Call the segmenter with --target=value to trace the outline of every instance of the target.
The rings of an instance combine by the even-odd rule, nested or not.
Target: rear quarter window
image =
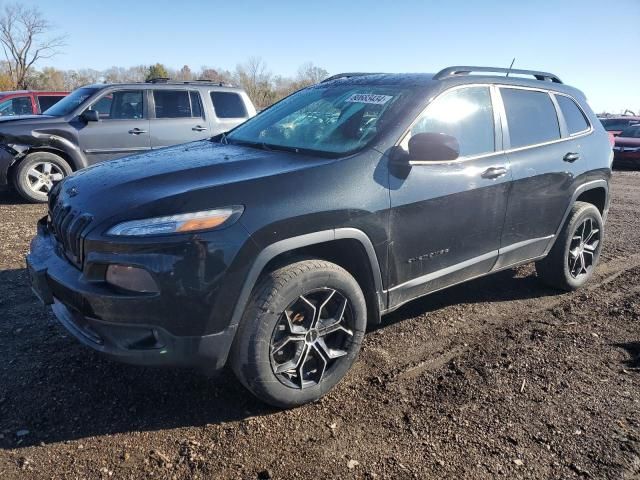
[[[248,114],[243,100],[239,94],[233,92],[211,91],[210,95],[217,118],[244,118],[248,116]]]
[[[589,128],[589,124],[581,110],[571,98],[563,95],[555,95],[557,101],[568,128],[569,134],[576,134],[584,131]]]
[[[560,139],[560,130],[555,107],[548,93],[540,91],[511,88],[500,88],[506,114],[509,132],[511,149],[538,144]]]

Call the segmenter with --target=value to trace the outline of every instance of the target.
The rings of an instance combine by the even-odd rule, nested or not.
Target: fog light
[[[144,269],[137,267],[113,264],[108,266],[106,273],[106,281],[110,284],[126,290],[144,293],[157,293],[159,290],[152,276]]]

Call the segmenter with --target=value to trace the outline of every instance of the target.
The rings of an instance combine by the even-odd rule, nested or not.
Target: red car
[[[628,115],[623,115],[619,116],[613,116],[600,118],[600,120],[606,131],[607,131],[616,136],[622,131],[629,126],[640,122],[640,116]]]
[[[619,135],[615,137],[615,144],[613,148],[614,152],[614,166],[625,167],[640,167],[640,122],[639,124],[627,127]]]
[[[24,91],[12,91],[0,92],[0,117],[23,115],[28,115],[41,114],[64,97],[70,92],[50,91]]]

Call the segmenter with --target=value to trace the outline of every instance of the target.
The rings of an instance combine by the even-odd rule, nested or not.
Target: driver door
[[[96,100],[89,108],[99,111],[100,121],[83,123],[78,133],[80,147],[90,164],[150,150],[150,139],[146,90],[124,89],[110,91]]]
[[[443,133],[456,137],[460,147],[460,158],[450,161],[430,161],[409,167],[409,171],[393,173],[395,168],[390,168],[391,234],[392,238],[389,301],[389,306],[395,306],[429,292],[489,272],[497,259],[506,208],[511,175],[507,159],[502,150],[502,135],[499,116],[494,111],[492,98],[496,95],[492,86],[483,85],[458,87],[445,92],[432,101],[416,121],[400,145],[407,150],[411,135],[424,132]]]

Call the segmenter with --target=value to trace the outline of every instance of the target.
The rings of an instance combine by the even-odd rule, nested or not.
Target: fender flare
[[[606,199],[602,217],[603,217],[603,223],[606,222],[608,211],[610,198],[609,193],[609,183],[604,179],[599,179],[584,183],[576,188],[562,218],[560,223],[556,230],[555,234],[545,250],[543,255],[547,255],[553,246],[561,231],[578,197],[585,192],[591,190],[598,188],[604,188]]]
[[[236,329],[240,322],[250,295],[260,275],[268,263],[279,255],[300,248],[342,239],[350,239],[358,241],[363,247],[368,258],[373,276],[375,294],[377,301],[378,313],[383,312],[386,308],[386,295],[383,289],[382,276],[378,260],[372,243],[368,236],[360,230],[353,228],[339,228],[306,234],[281,240],[267,246],[260,252],[254,261],[244,282],[233,311],[229,329]]]

